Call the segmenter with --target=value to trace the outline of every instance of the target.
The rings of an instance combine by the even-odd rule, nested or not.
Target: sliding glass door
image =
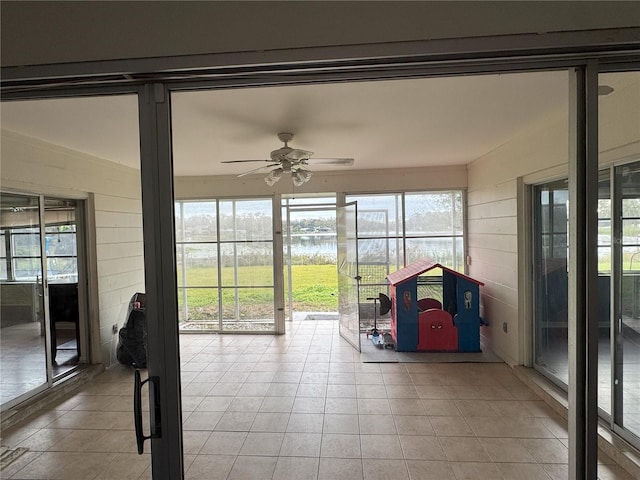
[[[78,280],[79,275],[76,221],[76,211],[80,205],[79,201],[2,192],[0,196],[0,284],[1,300],[0,304],[1,340],[0,366],[2,371],[0,387],[2,408],[9,407],[52,385],[53,381],[72,371],[80,363],[81,337]]]

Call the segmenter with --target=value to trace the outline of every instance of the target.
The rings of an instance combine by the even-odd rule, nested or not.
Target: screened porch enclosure
[[[178,286],[179,326],[182,331],[275,331],[274,300],[274,253],[272,218],[272,198],[263,199],[180,201],[175,203],[176,236],[176,251]]]

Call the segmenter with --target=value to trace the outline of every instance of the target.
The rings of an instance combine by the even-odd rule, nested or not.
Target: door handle
[[[160,416],[159,393],[159,378],[154,376],[142,381],[139,368],[134,371],[134,422],[138,454],[141,455],[144,453],[144,442],[148,439],[161,437]],[[143,431],[142,408],[142,387],[149,382],[150,394],[152,401],[151,409],[153,413],[151,427],[151,431],[149,435],[144,435]]]

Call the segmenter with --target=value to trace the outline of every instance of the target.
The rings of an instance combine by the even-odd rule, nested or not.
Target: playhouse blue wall
[[[454,323],[458,330],[458,350],[461,352],[480,352],[480,335],[479,296],[479,288],[477,284],[460,277],[457,277],[457,313],[454,317]]]
[[[396,334],[397,338],[396,351],[405,352],[416,351],[418,340],[418,318],[417,293],[417,277],[415,277],[395,286],[395,298],[397,305],[395,305],[396,317]],[[405,305],[405,295],[408,295],[409,302]]]

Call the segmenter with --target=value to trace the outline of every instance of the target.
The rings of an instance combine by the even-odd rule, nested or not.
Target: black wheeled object
[[[388,340],[387,336],[391,336],[387,333],[380,332],[377,327],[378,303],[380,301],[380,309],[379,314],[382,316],[389,312],[391,308],[391,301],[388,296],[382,293],[379,293],[378,297],[370,297],[366,299],[374,302],[374,327],[368,332],[367,336],[370,336],[373,344],[378,348],[388,348]]]

